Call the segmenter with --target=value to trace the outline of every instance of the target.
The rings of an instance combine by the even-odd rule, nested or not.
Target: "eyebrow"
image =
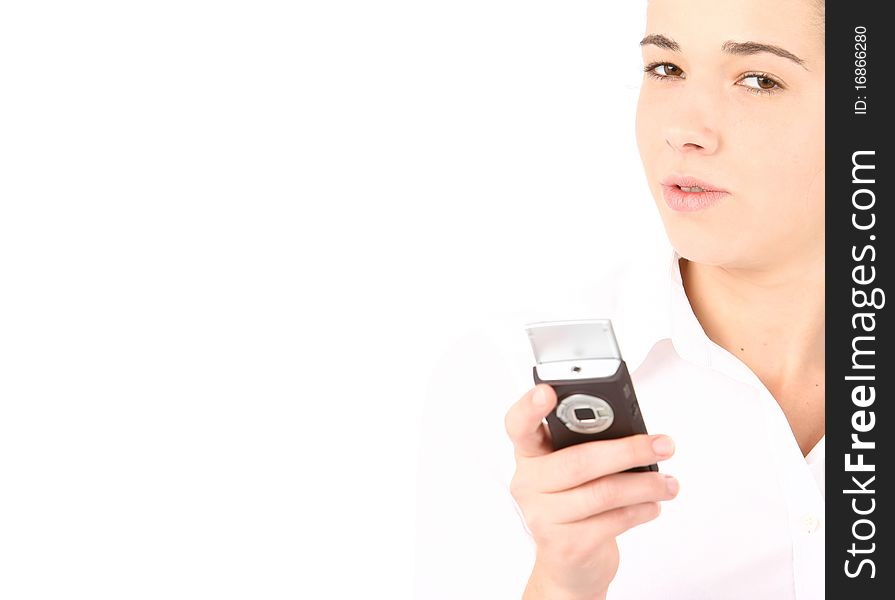
[[[792,53],[780,47],[768,44],[753,42],[741,42],[727,41],[722,44],[721,50],[727,54],[736,55],[753,55],[761,53],[770,53],[790,60],[808,70],[805,66],[805,61]],[[681,48],[679,44],[673,40],[661,34],[649,34],[640,41],[640,46],[653,45],[676,52],[680,52]]]

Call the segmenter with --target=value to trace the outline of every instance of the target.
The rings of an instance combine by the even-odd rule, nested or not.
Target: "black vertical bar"
[[[895,402],[892,312],[887,305],[894,269],[891,238],[895,233],[893,218],[893,131],[890,113],[895,108],[891,82],[893,23],[883,19],[891,4],[869,0],[845,2],[827,2],[826,55],[826,309],[827,313],[826,390],[826,583],[828,598],[895,598],[895,565],[892,561],[892,519],[895,497],[891,492],[895,483],[895,431],[891,404]]]

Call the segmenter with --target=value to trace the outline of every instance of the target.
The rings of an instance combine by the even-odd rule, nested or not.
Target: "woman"
[[[687,427],[669,419],[651,419],[650,406],[641,406],[648,426],[676,424],[670,436],[639,436],[587,444],[553,453],[541,419],[555,407],[556,395],[546,384],[529,391],[506,414],[506,428],[515,447],[517,465],[511,489],[537,545],[537,557],[524,598],[823,598],[822,532],[818,532],[820,509],[800,519],[814,539],[808,546],[798,539],[799,504],[810,502],[810,489],[787,493],[785,478],[803,476],[790,451],[797,447],[802,458],[823,453],[824,419],[824,66],[823,3],[806,0],[780,1],[650,0],[642,49],[646,73],[637,110],[636,134],[645,174],[671,243],[680,259],[676,266],[689,305],[704,334],[710,358],[693,360],[702,368],[694,379],[716,377],[719,363],[731,370],[746,366],[755,378],[754,405],[728,420],[693,411],[704,427],[720,427],[729,436],[713,450],[726,459],[710,468],[690,455],[686,476],[659,465],[678,479],[659,473],[619,473],[627,468],[670,458],[676,445],[694,447],[700,443]],[[777,519],[770,531],[738,546],[729,540],[694,535],[703,546],[688,564],[675,560],[685,585],[652,586],[614,578],[654,577],[658,565],[692,549],[681,520],[686,515],[694,532],[707,527],[724,528],[711,509],[725,505],[739,507],[730,517],[731,521],[755,518],[757,528]],[[736,502],[717,492],[727,483],[727,469],[748,478],[756,463],[742,444],[760,446],[776,434],[782,456],[770,453],[764,458],[795,464],[793,473],[781,470],[768,480],[752,480],[773,489],[749,489],[749,483],[730,491]],[[686,392],[688,384],[675,385],[672,372],[687,352],[675,341],[676,354],[634,387]],[[774,401],[790,429],[755,426],[756,411],[768,411],[761,399]],[[665,500],[679,522],[662,527],[659,506]],[[654,527],[639,537],[633,529],[658,517]],[[629,548],[633,555],[631,568],[617,574]],[[688,485],[699,487],[701,498],[683,495]],[[687,398],[670,398],[664,395],[687,413]],[[814,456],[813,472],[822,471],[823,461]],[[787,448],[780,435],[791,436],[792,448]],[[709,513],[704,521],[697,508]],[[715,490],[705,483],[715,478]],[[712,451],[707,442],[699,451]]]
[[[531,354],[527,346],[496,355],[471,337],[454,358],[444,357],[444,375],[433,388],[445,396],[432,407],[449,406],[462,417],[450,424],[450,410],[433,415],[452,436],[443,462],[423,460],[424,497],[420,506],[417,587],[418,598],[513,597],[581,600],[822,599],[824,568],[824,6],[813,0],[650,0],[642,46],[644,73],[636,119],[636,134],[644,171],[670,243],[669,254],[628,273],[614,301],[603,306],[594,295],[583,312],[558,315],[570,319],[611,316],[650,435],[587,443],[553,452],[543,418],[556,406],[556,393],[546,384],[529,390],[503,415],[514,458],[501,490],[477,464],[504,449],[476,447],[469,442],[488,402],[506,395],[500,388],[512,376],[531,381]],[[660,473],[625,473],[626,468],[658,462]],[[469,373],[479,364],[484,372],[472,383]],[[475,413],[458,404],[471,397]],[[502,504],[498,492],[512,499]]]

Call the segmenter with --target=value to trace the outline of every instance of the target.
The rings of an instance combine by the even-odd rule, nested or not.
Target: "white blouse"
[[[607,595],[609,600],[694,600],[713,599],[812,600],[824,598],[824,439],[804,458],[780,406],[754,373],[735,356],[710,340],[696,319],[683,288],[677,254],[669,245],[667,255],[635,258],[598,285],[569,296],[552,309],[503,314],[458,341],[443,357],[431,376],[421,434],[415,565],[415,597],[428,600],[467,598],[520,598],[533,565],[535,546],[508,488],[514,469],[513,451],[502,422],[507,409],[532,386],[533,357],[523,326],[541,320],[611,318],[649,432],[670,434],[677,446],[673,458],[659,463],[660,471],[673,475],[681,482],[678,497],[664,503],[659,517],[619,535],[620,567]]]

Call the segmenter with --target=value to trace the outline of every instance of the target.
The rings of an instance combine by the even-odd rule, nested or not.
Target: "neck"
[[[790,256],[771,265],[753,265],[735,268],[694,263],[682,258],[680,262],[682,280],[695,315],[710,339],[742,360],[765,382],[787,382],[823,378],[825,354],[825,268],[823,247],[808,255]]]

